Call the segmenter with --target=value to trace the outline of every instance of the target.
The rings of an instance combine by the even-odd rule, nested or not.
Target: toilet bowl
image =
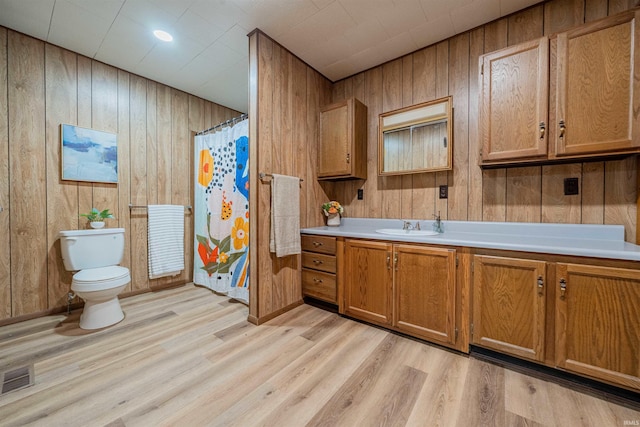
[[[131,280],[129,269],[116,265],[121,261],[124,251],[124,229],[120,228],[102,229],[61,231],[59,236],[61,243],[62,255],[65,267],[69,271],[77,271],[72,278],[71,290],[86,302],[80,318],[80,328],[89,330],[103,328],[117,323],[124,319],[124,315],[117,297]]]

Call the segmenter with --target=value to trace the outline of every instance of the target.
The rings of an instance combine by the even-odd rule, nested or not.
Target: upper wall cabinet
[[[480,164],[484,166],[523,163],[529,163],[635,153],[640,151],[640,134],[637,114],[640,109],[640,79],[634,77],[640,65],[637,47],[640,40],[638,26],[639,10],[632,10],[560,33],[550,39],[544,38],[488,54],[480,58],[481,77],[480,130],[482,137]]]
[[[481,80],[480,85],[482,89],[480,110],[482,143],[481,154],[481,163],[490,163],[516,159],[539,159],[547,157],[548,77],[548,38],[543,38],[511,47],[485,55],[480,59]]]
[[[452,169],[452,133],[451,129],[452,107],[452,96],[380,114],[379,119],[378,160],[378,175],[398,175],[448,170]]]
[[[340,179],[366,179],[367,175],[367,107],[355,98],[351,98],[347,100],[329,105],[321,109],[320,118],[320,140],[318,152],[318,167],[317,176],[319,180]]]

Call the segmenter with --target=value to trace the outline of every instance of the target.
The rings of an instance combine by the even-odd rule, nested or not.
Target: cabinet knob
[[[567,286],[566,281],[564,278],[561,278],[559,284],[560,282],[560,298],[564,299],[565,297],[566,290]]]
[[[560,120],[559,125],[560,132],[559,133],[559,137],[562,138],[563,138],[566,128],[564,120]]]
[[[544,139],[546,127],[545,122],[540,122],[539,126],[540,132],[540,139]]]
[[[544,281],[542,275],[538,276],[537,281],[538,293],[541,294],[542,294],[543,289],[544,285]]]

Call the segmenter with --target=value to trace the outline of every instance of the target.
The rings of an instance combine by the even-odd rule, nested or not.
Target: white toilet
[[[118,265],[122,259],[124,252],[124,228],[112,228],[108,229],[97,229],[61,231],[59,235],[64,265],[67,271],[79,271],[73,275],[71,290],[86,302],[80,320],[80,328],[89,330],[103,328],[119,322],[125,317],[120,305],[118,295],[131,280],[129,269]]]

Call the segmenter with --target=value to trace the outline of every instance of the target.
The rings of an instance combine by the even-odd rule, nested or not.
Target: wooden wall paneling
[[[543,35],[544,11],[543,4],[540,4],[509,16],[508,19],[508,45],[511,46],[538,38]]]
[[[8,82],[9,150],[12,160],[9,167],[10,177],[10,202],[12,313],[15,317],[47,309],[47,240],[42,237],[47,235],[47,224],[42,219],[42,213],[47,212],[46,197],[46,156],[45,133],[44,42],[10,31],[8,35]]]
[[[581,211],[581,222],[587,224],[604,224],[604,162],[590,162],[583,164],[582,172],[581,193],[582,202]]]
[[[147,195],[147,204],[159,204],[158,185],[160,172],[158,168],[158,152],[157,111],[157,83],[147,79],[146,112],[146,157]]]
[[[449,40],[436,44],[436,98],[440,98],[449,95],[449,56]],[[439,214],[443,220],[448,218],[448,199],[439,199],[439,186],[444,185],[450,186],[448,179],[448,172],[444,171],[435,173],[436,177],[434,192],[435,203],[434,214]],[[454,159],[453,167],[457,168]],[[458,136],[454,135],[454,141]],[[454,122],[456,114],[454,111]]]
[[[637,190],[637,181],[636,156],[632,156],[625,159],[616,161],[608,161],[605,163],[604,192],[605,196],[604,215],[604,224],[622,224],[625,228],[625,240],[629,242],[635,242],[636,236],[636,222],[637,208],[636,204]]]
[[[189,97],[186,93],[172,88],[172,170],[176,171],[171,180],[172,194],[171,204],[182,205],[192,205],[190,185],[192,181],[190,172],[192,165],[191,159],[192,147],[190,142],[191,138],[189,127]],[[193,231],[190,213],[185,210],[184,221],[184,229],[185,269],[173,281],[181,284],[188,282],[191,275],[190,264],[193,253],[193,246],[191,242]]]
[[[7,91],[9,86],[4,82],[8,82],[7,53],[7,31],[4,27],[0,27],[0,209],[0,263],[0,320],[11,317],[11,311],[12,303],[11,299],[10,232],[10,208],[9,204],[10,184],[9,166],[10,162],[9,151],[8,96]]]
[[[402,107],[402,60],[398,59],[382,65],[383,86],[383,95],[382,112],[386,112],[398,109]],[[379,190],[382,194],[381,218],[401,218],[401,200],[402,176],[384,176],[379,178],[380,185]]]
[[[482,220],[487,221],[506,221],[506,169],[501,168],[497,169],[482,170],[482,209],[483,213]],[[509,22],[507,18],[490,23],[484,26],[484,53],[489,53],[507,46]]]
[[[416,104],[436,99],[436,48],[432,46],[412,54],[413,60],[412,84],[413,98],[413,102]],[[430,219],[432,214],[434,214],[436,193],[436,173],[423,173],[414,175],[412,196],[413,200],[413,218]]]
[[[401,79],[402,83],[402,107],[407,107],[413,105],[413,55],[407,55],[402,58],[402,75]],[[414,175],[411,174],[401,176],[401,189],[400,191],[401,209],[400,218],[418,218],[413,211],[413,181]]]
[[[213,104],[210,102],[206,101],[205,103],[204,101],[203,122],[203,130],[211,128],[213,126],[212,121],[212,108]]]
[[[272,111],[274,88],[273,82],[275,78],[272,62],[274,58],[274,41],[259,33],[258,46],[258,112],[264,112],[258,116],[258,131],[259,135],[257,159],[257,171],[271,173],[272,169],[272,159],[271,146],[273,142],[272,131],[272,117],[268,112]],[[257,276],[259,294],[257,314],[258,318],[275,311],[272,302],[272,268],[271,255],[269,251],[270,209],[270,185],[264,181],[259,181],[257,194],[258,200],[258,210],[251,216],[257,219],[256,228],[259,232],[257,246],[258,255]]]
[[[377,152],[378,142],[378,116],[383,110],[383,78],[382,67],[376,67],[365,72],[365,83],[367,99],[363,101],[368,108],[368,135],[367,158],[367,180],[364,186],[364,197],[366,209],[366,217],[373,218],[382,218],[382,194],[379,190],[382,180],[377,174],[378,168],[378,156]]]
[[[289,82],[288,68],[286,64],[286,51],[275,42],[273,48],[273,60],[274,90],[271,107],[272,115],[272,138],[270,142],[272,163],[271,169],[265,172],[287,174],[287,170],[285,158],[291,156],[288,142],[284,137],[284,129],[288,128],[289,117],[287,117],[288,86]],[[271,307],[278,307],[278,301],[283,301],[286,284],[288,277],[288,262],[290,257],[278,258],[274,254],[270,254],[272,262],[271,268],[272,274],[271,282],[272,286],[271,296],[272,300]]]
[[[77,125],[86,128],[91,128],[92,124],[92,60],[84,56],[78,55],[77,60],[78,90]],[[93,198],[93,184],[88,182],[77,182],[78,190],[78,204],[79,214],[88,212],[94,207]],[[78,216],[78,228],[81,229],[87,228],[87,220]]]
[[[553,0],[544,3],[544,34],[549,35],[566,30],[572,27],[580,24],[584,22],[585,6],[585,0]]]
[[[606,17],[608,12],[608,0],[584,0],[585,14],[585,22],[589,22]]]
[[[483,203],[482,198],[483,187],[482,182],[482,170],[479,166],[479,129],[478,125],[479,121],[479,57],[484,53],[484,27],[480,27],[470,32],[469,37],[469,70],[468,77],[469,81],[468,118],[468,139],[469,143],[468,150],[468,171],[469,175],[468,180],[468,210],[467,219],[471,221],[482,221],[482,207]]]
[[[305,190],[305,186],[304,182],[314,178],[307,176],[306,170],[306,154],[309,149],[310,140],[306,138],[307,102],[307,76],[306,65],[299,59],[293,57],[292,70],[293,102],[292,121],[292,131],[294,171],[294,175],[303,179],[300,185],[300,227],[307,227],[307,213],[311,208],[309,195]]]
[[[92,128],[99,130],[113,133],[117,133],[118,129],[118,116],[117,69],[97,61],[92,61]],[[93,205],[100,210],[109,209],[114,213],[118,211],[118,184],[102,183],[95,183],[93,186]]]
[[[453,157],[454,169],[448,172],[449,193],[448,214],[447,218],[451,220],[468,220],[469,186],[469,50],[470,46],[469,31],[450,39],[449,72],[449,94],[453,96],[454,120],[453,119],[454,132]]]
[[[157,189],[158,203],[163,204],[171,204],[172,187],[171,185],[172,179],[172,156],[173,156],[171,139],[172,131],[172,97],[171,88],[157,83],[156,88],[156,110],[157,156]]]
[[[130,74],[130,154],[131,158],[130,171],[131,204],[136,205],[147,205],[147,184],[146,173],[147,163],[146,140],[146,108],[147,104],[146,97],[146,79]],[[131,213],[131,261],[132,291],[138,291],[148,288],[147,222],[147,214],[146,209],[133,209]]]
[[[617,13],[625,11],[638,5],[638,0],[609,0],[609,4],[608,13],[609,16]]]
[[[308,188],[312,193],[315,201],[311,206],[308,216],[309,220],[309,225],[319,226],[324,224],[325,218],[320,208],[321,203],[333,198],[325,190],[333,187],[327,186],[328,182],[326,181],[319,182],[316,178],[317,162],[317,155],[319,136],[319,113],[321,106],[328,104],[330,100],[331,83],[325,78],[321,76],[314,70],[307,68],[307,92],[308,104],[307,118],[308,140],[313,142],[313,151],[307,153],[307,161],[309,166],[307,170],[308,184]]]
[[[571,164],[542,166],[542,199],[541,222],[552,223],[581,223],[582,218],[581,205],[583,191],[576,195],[564,195],[564,179],[574,177],[580,179],[582,175],[582,164],[578,163]]]
[[[47,308],[59,307],[67,304],[67,295],[70,290],[72,273],[65,270],[62,259],[58,233],[62,230],[75,230],[78,225],[78,188],[75,182],[61,180],[61,123],[74,124],[77,117],[77,54],[48,44],[45,47],[46,127],[46,156],[47,190],[46,195],[47,207],[46,211],[47,233],[48,263],[47,272],[48,294]]]
[[[259,218],[258,203],[261,191],[258,176],[258,163],[259,119],[258,115],[259,107],[258,97],[260,89],[259,83],[259,70],[258,65],[259,55],[258,41],[261,35],[257,32],[253,32],[249,37],[249,142],[249,168],[250,172],[249,179],[250,190],[249,207],[250,211],[249,234],[249,311],[248,320],[253,323],[258,323],[259,314],[258,307],[259,292],[258,285],[258,255],[261,251],[259,246],[257,220]],[[216,124],[212,115],[211,126]],[[213,115],[214,106],[210,109]]]
[[[120,264],[130,269],[132,268],[131,239],[131,211],[128,206],[131,200],[131,159],[130,128],[130,93],[129,86],[130,78],[129,73],[118,69],[118,85],[117,89],[118,99],[118,167],[118,197],[119,203],[117,217],[119,227],[125,228],[125,249],[123,259]],[[132,283],[129,283],[124,291],[129,293],[132,289]]]

